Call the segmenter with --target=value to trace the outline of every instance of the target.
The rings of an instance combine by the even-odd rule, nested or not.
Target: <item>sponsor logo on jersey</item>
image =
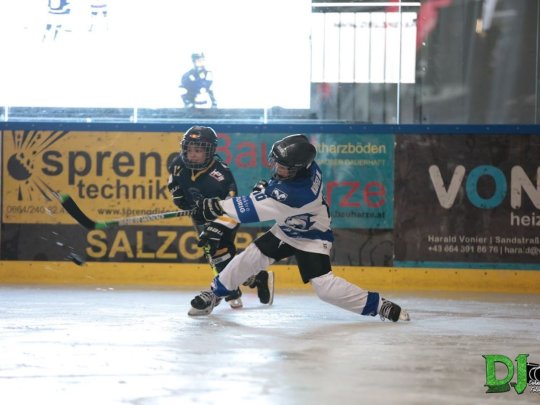
[[[216,169],[215,169],[208,175],[219,181],[224,181],[225,179],[224,175]]]
[[[238,212],[243,214],[249,211],[250,211],[250,202],[249,197],[245,196],[242,196],[238,197],[234,197],[234,199]]]
[[[284,192],[276,188],[272,192],[272,197],[279,201],[284,201],[287,199],[288,195]]]

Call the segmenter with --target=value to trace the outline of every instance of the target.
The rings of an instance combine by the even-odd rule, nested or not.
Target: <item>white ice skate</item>
[[[382,303],[379,312],[380,317],[382,321],[388,319],[394,322],[401,321],[410,321],[410,317],[407,311],[403,309],[398,305],[382,297]]]
[[[217,305],[221,302],[221,298],[216,296],[211,290],[203,291],[191,301],[191,307],[187,314],[190,316],[202,316],[209,315]]]

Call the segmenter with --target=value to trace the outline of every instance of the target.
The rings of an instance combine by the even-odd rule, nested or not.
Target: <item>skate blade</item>
[[[269,305],[269,306],[273,304],[274,294],[274,272],[270,271],[268,271],[268,286],[270,294],[270,298],[268,303],[266,304]]]
[[[227,301],[231,308],[234,309],[239,309],[243,308],[243,303],[241,299],[239,297],[238,299],[234,299],[229,301]]]
[[[399,317],[400,322],[401,321],[410,321],[410,316],[408,312],[403,309],[401,309]]]
[[[188,312],[188,316],[193,316],[191,317],[200,316],[204,316],[208,315],[212,312],[213,308],[211,309],[207,309],[201,310],[194,308],[190,308],[190,309]]]

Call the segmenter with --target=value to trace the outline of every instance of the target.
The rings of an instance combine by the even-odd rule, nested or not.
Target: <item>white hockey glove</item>
[[[262,179],[263,180],[259,180],[254,186],[253,185],[252,192],[259,192],[263,190],[268,186],[268,182],[266,180]]]

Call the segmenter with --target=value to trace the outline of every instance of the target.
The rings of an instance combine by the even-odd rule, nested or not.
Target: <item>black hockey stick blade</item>
[[[81,225],[85,228],[90,230],[92,229],[96,229],[96,222],[91,220],[89,217],[84,214],[75,202],[70,196],[66,194],[62,194],[54,192],[53,194],[59,201],[65,210]]]

